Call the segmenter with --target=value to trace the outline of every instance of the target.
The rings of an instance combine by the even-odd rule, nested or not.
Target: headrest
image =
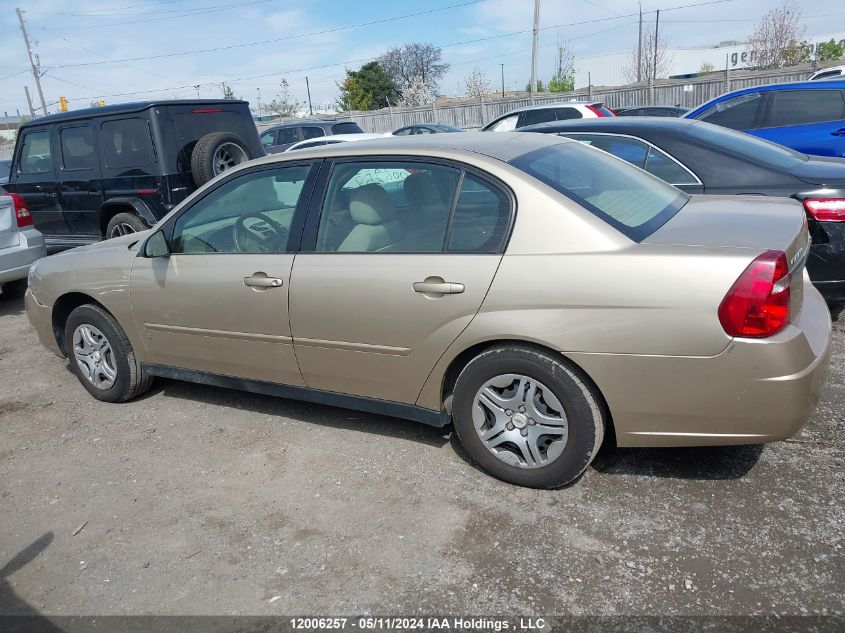
[[[395,218],[395,208],[387,192],[379,184],[371,183],[352,190],[350,196],[349,208],[352,219],[359,224],[376,225],[385,223]]]
[[[433,178],[430,174],[422,173],[409,175],[404,181],[403,186],[404,193],[409,203],[413,205],[418,205],[443,204],[441,192]]]

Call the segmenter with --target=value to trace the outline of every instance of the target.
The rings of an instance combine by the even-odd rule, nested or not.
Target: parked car
[[[623,446],[673,446],[762,443],[790,437],[804,424],[820,391],[832,340],[829,309],[804,272],[809,237],[801,206],[791,199],[691,196],[603,152],[558,136],[535,134],[453,134],[338,144],[268,157],[239,167],[187,199],[151,230],[43,259],[33,268],[25,305],[41,341],[56,354],[66,355],[81,384],[97,399],[117,403],[140,395],[157,375],[402,417],[441,427],[451,422],[468,453],[486,470],[507,482],[534,487],[556,487],[576,479],[590,463],[606,434]]]
[[[845,80],[820,82],[799,82],[758,86],[728,93],[710,101],[688,113],[685,117],[699,120],[746,132],[808,154],[827,156],[845,157]]]
[[[195,189],[226,170],[263,154],[247,102],[230,100],[184,100],[180,101],[153,101],[92,108],[42,117],[21,126],[13,159],[13,168],[7,189],[23,197],[38,229],[45,234],[49,250],[58,250],[146,229],[154,224]]]
[[[548,124],[524,130],[560,134],[606,151],[635,165],[687,192],[717,195],[734,194],[790,197],[802,203],[807,215],[812,242],[807,266],[811,279],[829,302],[845,301],[845,160],[805,155],[776,144],[718,126],[686,119],[618,118],[610,120]]]
[[[0,185],[5,185],[8,183],[11,170],[12,162],[11,160],[0,160]]]
[[[0,286],[3,298],[23,296],[27,286],[27,277],[31,264],[47,254],[43,235],[33,227],[32,217],[23,199],[15,194],[9,194],[0,187]]]
[[[385,134],[354,133],[356,134],[341,134],[317,138],[301,141],[292,145],[284,151],[287,152],[314,147],[339,143],[378,139],[383,138]]]
[[[834,66],[836,67],[831,67],[815,72],[809,79],[810,81],[839,79],[845,76],[845,66]]]
[[[567,101],[561,102],[549,103],[517,109],[499,117],[482,127],[480,131],[506,132],[530,125],[554,121],[588,118],[614,117],[614,113],[600,102],[587,102]]]
[[[465,132],[461,128],[446,124],[418,124],[402,127],[393,132],[393,135],[399,136],[416,135],[444,133],[452,133]]]
[[[676,106],[637,106],[635,107],[627,107],[613,108],[613,112],[618,116],[645,116],[668,117],[680,117],[687,113],[689,109]]]
[[[261,132],[260,139],[266,153],[270,154],[282,152],[294,144],[304,140],[308,140],[332,135],[364,133],[359,125],[353,121],[331,119],[327,120],[306,120],[294,121],[273,126]]]

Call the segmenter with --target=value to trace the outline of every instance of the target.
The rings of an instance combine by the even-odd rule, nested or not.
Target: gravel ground
[[[478,472],[452,437],[440,430],[390,418],[163,380],[142,399],[122,405],[103,404],[89,397],[63,363],[40,346],[24,315],[22,301],[0,298],[0,567],[0,613],[89,614],[359,614],[434,613],[609,614],[828,614],[845,612],[845,514],[843,510],[845,421],[845,317],[838,317],[831,370],[823,399],[808,426],[794,439],[769,446],[671,450],[633,449],[605,451],[577,485],[559,491],[536,491],[507,485]]]

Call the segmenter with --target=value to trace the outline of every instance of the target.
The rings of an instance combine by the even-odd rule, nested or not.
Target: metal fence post
[[[655,105],[655,92],[654,79],[651,77],[649,77],[648,82],[648,105]]]
[[[483,95],[479,95],[480,119],[482,128],[485,124],[484,109],[484,102]]]

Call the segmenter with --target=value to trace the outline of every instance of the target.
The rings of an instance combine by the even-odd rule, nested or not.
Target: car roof
[[[599,105],[603,105],[603,101],[589,101],[567,100],[565,101],[556,101],[533,105],[515,109],[508,112],[501,116],[505,116],[526,111],[540,110],[550,108],[555,108],[563,106],[584,106],[591,105],[595,106]]]
[[[749,94],[764,92],[787,90],[820,90],[845,89],[845,79],[833,79],[822,82],[812,81],[790,82],[749,87],[726,93],[708,101],[689,112],[687,116],[699,114],[707,108],[712,105],[734,97]]]
[[[166,100],[146,101],[87,108],[43,116],[29,121],[21,126],[21,128],[57,122],[86,118],[100,117],[118,114],[135,113],[154,107],[175,106],[191,106],[228,105],[235,104],[248,106],[248,102],[239,100],[205,99],[188,99],[184,100]]]
[[[617,133],[632,133],[638,130],[646,129],[654,131],[672,131],[679,132],[698,122],[694,119],[667,117],[607,117],[591,119],[577,119],[544,123],[518,128],[517,133],[532,132],[550,133],[558,131],[603,131]]]
[[[506,162],[533,150],[563,143],[577,142],[553,135],[504,133],[491,134],[478,132],[476,133],[399,136],[382,137],[377,139],[357,141],[353,143],[338,143],[303,149],[296,153],[298,157],[307,155],[325,157],[387,153],[396,154],[425,155],[426,150],[468,152],[480,154]],[[255,161],[259,163],[293,160],[290,154],[284,152],[279,154],[273,154]]]
[[[355,123],[352,119],[303,119],[291,121],[273,125],[262,131],[266,131],[289,127],[295,127],[311,125],[318,126],[334,125],[340,123]]]

